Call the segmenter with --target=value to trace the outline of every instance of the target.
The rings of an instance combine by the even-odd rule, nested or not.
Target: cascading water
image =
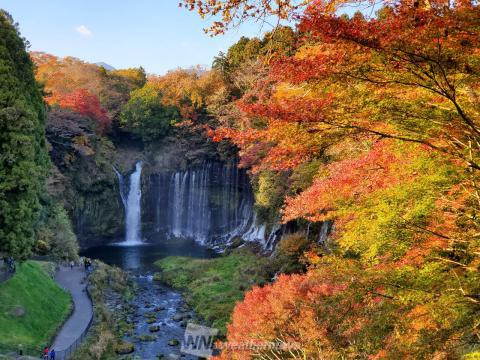
[[[123,206],[125,210],[127,206],[127,201],[125,193],[126,193],[126,191],[125,182],[122,174],[114,167],[113,168],[113,169],[117,177],[119,184],[119,191]]]
[[[190,170],[175,173],[171,176],[168,197],[169,209],[169,213],[167,217],[169,224],[169,232],[175,236],[193,237],[203,243],[209,234],[211,212],[210,211],[208,194],[209,192],[209,166],[201,169]]]
[[[136,165],[135,171],[130,175],[128,196],[126,196],[126,188],[123,175],[114,168],[114,170],[118,178],[119,182],[120,195],[125,209],[125,240],[120,244],[126,246],[130,246],[142,244],[141,227],[141,181],[142,163],[140,160]]]
[[[241,236],[250,241],[263,241],[265,234],[265,227],[257,227],[255,214],[253,207],[253,196],[246,173],[238,168],[236,163],[205,162],[202,166],[171,173],[157,174],[154,180],[156,191],[152,199],[147,199],[156,213],[152,219],[154,223],[154,231],[166,233],[176,237],[194,238],[197,242],[213,246],[227,242],[235,236]]]

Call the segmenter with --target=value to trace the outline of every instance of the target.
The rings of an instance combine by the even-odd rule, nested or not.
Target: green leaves
[[[176,107],[162,104],[162,94],[150,84],[146,84],[145,86],[132,92],[130,99],[123,109],[120,122],[123,129],[131,132],[141,139],[146,143],[158,140],[167,135],[170,130],[172,125],[181,120],[180,115]]]
[[[44,182],[49,165],[48,156],[45,145],[44,131],[45,116],[42,95],[34,78],[32,63],[25,49],[25,45],[11,19],[4,12],[0,11],[0,162],[0,254],[24,258],[29,255],[34,241],[34,231],[38,222],[40,206],[40,198],[43,192]]]

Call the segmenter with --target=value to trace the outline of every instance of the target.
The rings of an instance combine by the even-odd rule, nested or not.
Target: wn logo
[[[181,346],[181,352],[201,357],[207,358],[213,355],[213,351],[215,338],[218,332],[218,329],[208,327],[192,323],[188,323],[185,330],[184,339]]]

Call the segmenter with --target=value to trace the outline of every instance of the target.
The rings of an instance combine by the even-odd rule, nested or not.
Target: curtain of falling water
[[[262,240],[265,231],[256,227],[253,206],[253,197],[246,174],[238,169],[237,164],[233,162],[228,164],[211,162],[205,162],[202,166],[182,171],[160,175],[157,180],[158,192],[157,197],[155,230],[160,231],[165,231],[173,236],[194,238],[198,242],[204,243],[208,242],[227,241],[234,236],[248,235],[248,240]]]

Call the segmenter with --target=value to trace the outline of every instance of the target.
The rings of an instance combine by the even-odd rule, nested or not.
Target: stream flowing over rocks
[[[134,275],[139,288],[138,293],[133,302],[135,312],[126,319],[134,324],[134,329],[132,334],[125,337],[125,340],[133,344],[135,349],[133,354],[142,359],[156,359],[163,355],[165,359],[171,358],[196,359],[196,357],[181,353],[180,347],[184,337],[184,331],[188,321],[198,322],[194,317],[193,312],[188,309],[181,295],[172,289],[155,282],[151,274],[144,275]]]
[[[191,239],[179,238],[175,239],[161,238],[155,238],[155,245],[120,246],[122,245],[103,246],[87,249],[82,255],[100,260],[108,264],[117,266],[128,272],[137,286],[134,298],[129,302],[124,321],[126,329],[125,342],[133,345],[134,352],[130,354],[141,359],[162,359],[195,359],[197,358],[180,352],[181,342],[183,341],[185,328],[188,322],[203,324],[188,307],[182,295],[178,292],[154,279],[155,267],[153,263],[163,257],[179,255],[201,258],[211,258],[215,253]],[[119,303],[118,299],[111,299],[109,306],[116,312]]]

